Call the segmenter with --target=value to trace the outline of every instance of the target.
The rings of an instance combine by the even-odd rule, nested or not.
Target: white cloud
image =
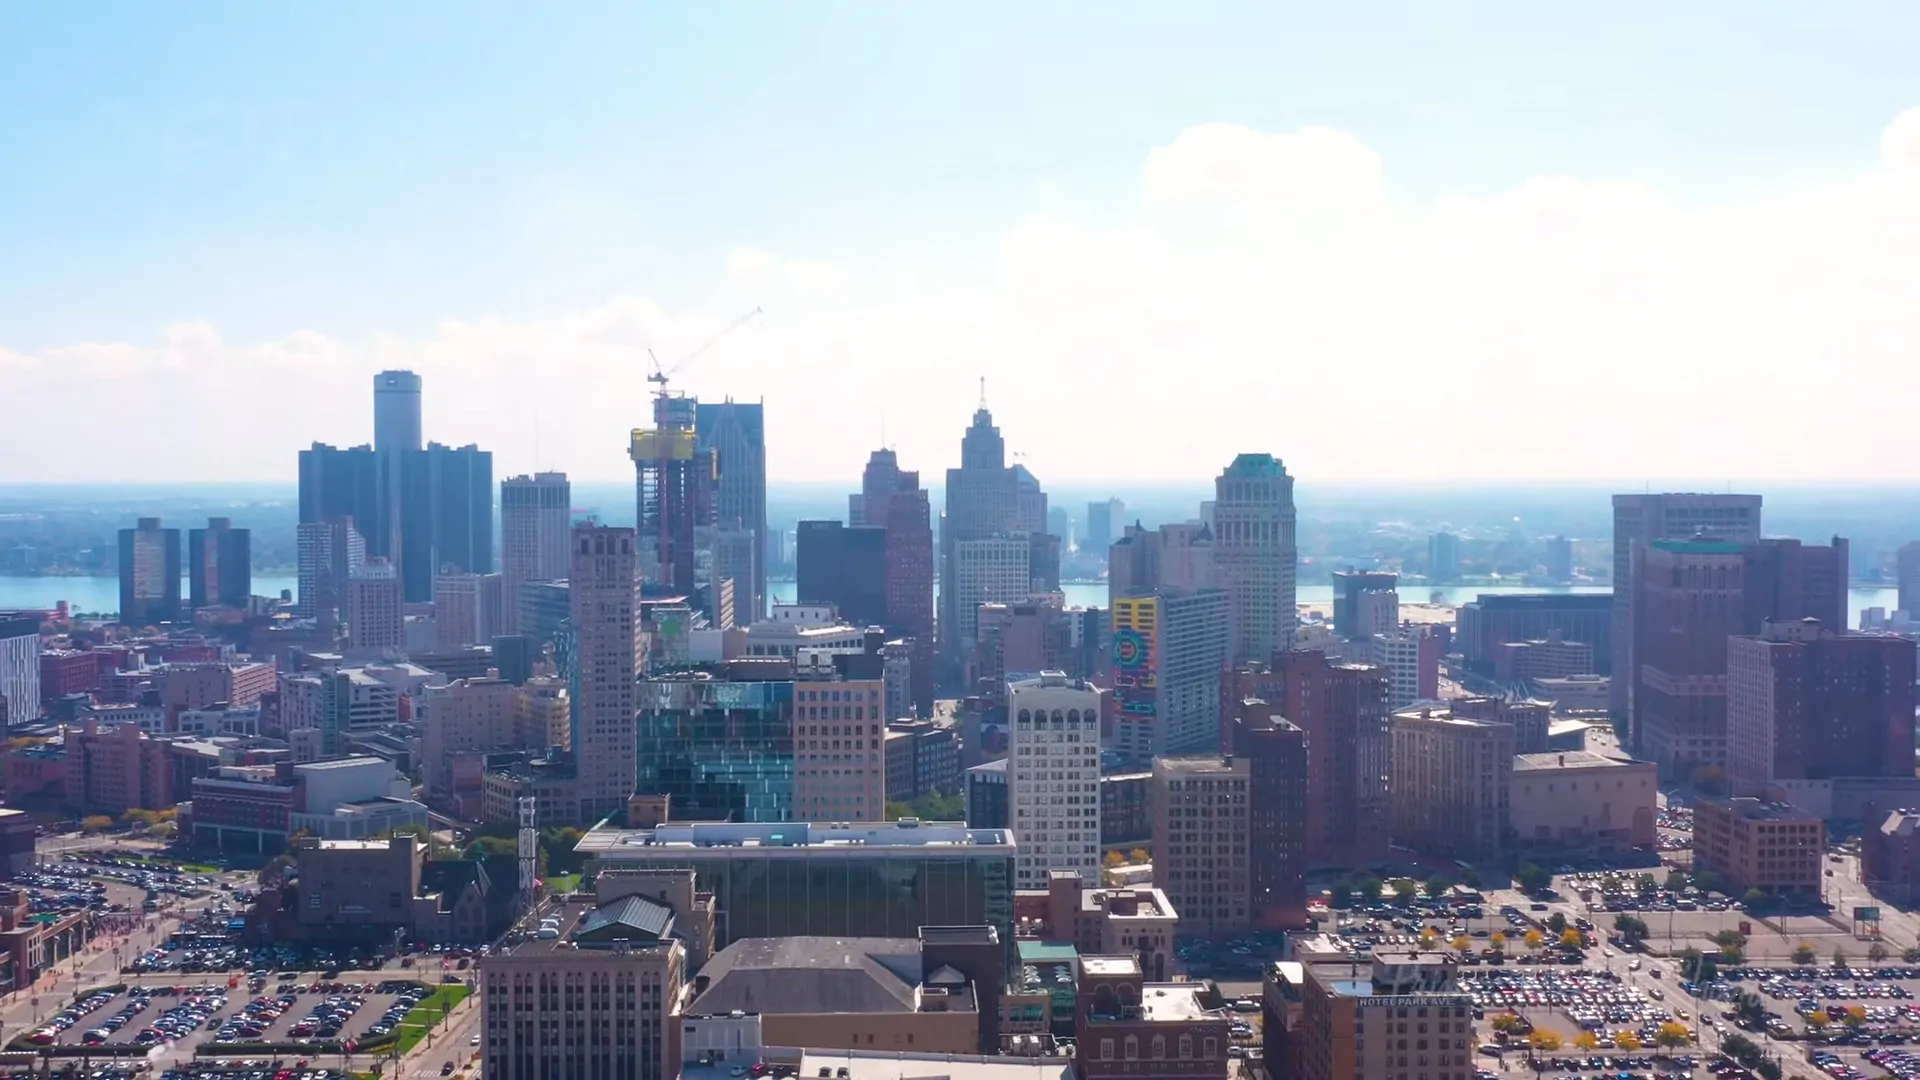
[[[935,252],[905,251],[873,268],[742,246],[725,256],[728,273],[769,315],[675,371],[674,389],[768,401],[773,474],[853,484],[881,423],[906,462],[931,474],[951,464],[982,374],[1001,429],[1041,478],[1207,478],[1238,450],[1273,450],[1302,477],[1908,477],[1908,440],[1894,404],[1920,397],[1920,110],[1908,110],[1885,129],[1878,171],[1760,202],[1684,206],[1631,179],[1541,176],[1494,195],[1450,196],[1419,207],[1395,202],[1386,163],[1356,135],[1321,128],[1274,134],[1221,123],[1196,126],[1143,155],[1138,206],[1120,220],[1096,222],[1056,199],[1048,213],[1009,223],[991,265],[964,277]],[[205,322],[176,323],[155,344],[83,343],[29,353],[0,346],[6,385],[37,405],[24,425],[0,433],[0,461],[34,444],[62,415],[85,414],[108,430],[152,432],[148,475],[291,477],[292,450],[312,439],[351,443],[369,437],[368,378],[383,367],[411,366],[426,378],[429,437],[492,446],[502,473],[530,468],[537,413],[542,460],[591,480],[624,477],[624,432],[648,417],[647,349],[672,369],[727,327],[737,310],[673,310],[645,297],[614,296],[547,319],[450,319],[425,338],[345,341],[305,328],[273,342],[234,345]],[[107,478],[110,456],[73,455],[70,478]]]

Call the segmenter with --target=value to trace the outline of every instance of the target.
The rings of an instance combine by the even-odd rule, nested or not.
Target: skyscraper
[[[1573,579],[1573,552],[1572,541],[1564,536],[1556,536],[1546,540],[1546,557],[1545,562],[1547,574],[1550,581],[1557,584],[1570,583]]]
[[[720,474],[713,494],[715,523],[721,532],[747,531],[753,535],[753,552],[761,552],[768,530],[766,515],[766,454],[763,404],[739,403],[729,400],[718,403],[700,403],[695,411],[696,447],[714,453]],[[735,577],[736,618],[742,622],[754,622],[766,616],[766,561],[756,558],[751,568],[740,566]]]
[[[1115,598],[1111,604],[1114,695],[1117,715],[1112,740],[1113,749],[1143,764],[1156,755],[1216,751],[1219,747],[1223,671],[1227,668],[1232,628],[1231,597],[1222,589],[1163,589],[1146,596]]]
[[[1309,756],[1304,731],[1272,712],[1272,707],[1263,701],[1257,715],[1249,715],[1237,724],[1233,740],[1234,753],[1247,757],[1249,781],[1248,859],[1250,872],[1251,918],[1262,929],[1297,929],[1305,926],[1307,917],[1304,878],[1307,861],[1307,813]]]
[[[456,448],[432,442],[425,449],[402,453],[401,548],[400,570],[408,603],[431,602],[435,577],[444,567],[458,573],[490,573],[493,568],[493,486],[491,453],[472,445]]]
[[[329,619],[337,623],[348,623],[349,585],[353,574],[367,559],[365,541],[354,527],[352,518],[337,517],[326,521],[298,524],[296,532],[297,584],[296,613],[303,616]]]
[[[1013,536],[1018,522],[1018,494],[1016,476],[1006,465],[1005,443],[983,400],[962,440],[961,467],[947,470],[946,510],[941,531],[941,577],[939,626],[941,667],[948,681],[957,680],[963,658],[972,644],[975,611],[969,611],[983,601],[1018,599],[1025,595],[1031,549],[1024,537],[1019,540],[1022,584],[1016,589],[1003,589],[989,596],[962,582],[961,545]],[[971,561],[978,568],[983,552],[975,548]]]
[[[1048,499],[1039,481],[1023,464],[1014,464],[1011,468],[1014,478],[1016,504],[1015,515],[1015,530],[1031,534],[1046,534],[1048,530]]]
[[[522,475],[503,480],[500,491],[501,557],[504,626],[498,633],[509,634],[519,632],[520,589],[525,582],[563,579],[568,572],[571,489],[565,472],[543,472],[530,476]]]
[[[1505,850],[1510,821],[1509,795],[1516,735],[1511,723],[1479,719],[1423,708],[1398,713],[1392,717],[1392,838],[1395,845],[1427,855],[1498,863]]]
[[[1843,635],[1813,619],[1766,620],[1759,634],[1731,637],[1727,657],[1727,771],[1739,794],[1758,793],[1774,780],[1824,780],[1844,777],[1913,775],[1915,642],[1891,635]]]
[[[582,815],[592,821],[624,810],[636,784],[636,689],[645,661],[640,616],[640,583],[636,537],[633,529],[581,524],[572,529],[572,560],[569,574],[570,612],[574,642],[571,693],[574,703],[574,727],[570,739],[575,757]]]
[[[653,399],[654,427],[632,430],[629,453],[636,470],[636,552],[640,581],[666,595],[697,596],[697,543],[702,531],[715,525],[715,491],[719,475],[716,451],[699,446],[695,426],[697,403],[690,398],[661,396]]]
[[[206,528],[189,530],[188,563],[190,607],[194,610],[211,606],[244,607],[251,597],[251,571],[250,530],[234,529],[228,517],[209,518]]]
[[[390,559],[404,575],[408,570],[403,536],[414,524],[405,519],[403,507],[408,500],[407,479],[408,456],[421,450],[423,440],[421,416],[422,382],[417,374],[402,369],[379,372],[374,379],[374,452],[378,459],[377,480],[385,535],[372,553]],[[407,588],[411,598],[423,601],[431,598],[431,564],[426,565],[426,580]],[[371,519],[356,515],[364,534]],[[432,540],[424,536],[414,543],[430,546]]]
[[[1270,454],[1242,453],[1217,477],[1213,532],[1215,569],[1220,586],[1232,596],[1235,624],[1233,655],[1236,660],[1264,660],[1276,650],[1290,648],[1297,619],[1296,592],[1297,555],[1293,482],[1281,462]]]
[[[1117,498],[1090,502],[1087,507],[1087,519],[1082,531],[1080,546],[1083,551],[1099,551],[1107,548],[1120,537],[1125,526],[1126,509],[1124,503]]]
[[[1613,621],[1610,696],[1616,721],[1630,724],[1630,745],[1638,750],[1640,737],[1635,718],[1639,662],[1635,634],[1636,625],[1634,572],[1637,549],[1659,539],[1688,539],[1700,533],[1739,544],[1759,539],[1761,524],[1761,496],[1755,495],[1685,493],[1661,493],[1613,496]]]
[[[1760,634],[1764,621],[1814,619],[1832,631],[1844,632],[1848,627],[1850,543],[1837,535],[1825,546],[1805,544],[1794,538],[1764,538],[1746,545],[1744,553],[1744,587],[1747,613],[1741,633]]]
[[[1010,684],[1008,714],[1010,729],[1008,776],[1010,819],[1020,844],[1015,873],[1015,889],[1046,889],[1050,870],[1075,870],[1087,881],[1099,880],[1101,856],[1099,774],[1101,691],[1084,681],[1070,679],[1060,672],[1044,672],[1038,677]]]
[[[434,610],[438,644],[444,648],[489,643],[498,632],[505,608],[502,574],[443,573],[435,579]]]
[[[919,716],[932,715],[935,685],[934,546],[928,493],[919,487],[918,472],[903,472],[900,487],[889,496],[886,512],[886,603],[888,633],[912,638],[911,683],[915,708]]]
[[[120,621],[131,627],[177,621],[181,614],[182,552],[180,530],[162,528],[161,519],[142,517],[135,528],[119,530],[118,553]]]
[[[1902,545],[1898,550],[1896,558],[1896,577],[1898,590],[1897,609],[1911,613],[1920,612],[1920,540]]]
[[[638,713],[631,726],[634,744],[627,753],[636,766],[633,784],[641,794],[668,796],[671,816],[676,821],[782,822],[796,820],[795,686],[790,666],[771,663],[774,677],[709,679],[680,675],[647,679],[638,686]],[[872,727],[884,731],[882,721]]]
[[[1398,576],[1392,572],[1345,570],[1332,573],[1333,597],[1333,627],[1336,634],[1349,639],[1364,638],[1363,598],[1366,594],[1379,591],[1392,591],[1397,588]]]
[[[318,523],[340,518],[350,518],[364,540],[368,556],[387,557],[391,556],[387,509],[382,500],[386,484],[381,478],[381,461],[371,446],[365,445],[344,449],[317,442],[299,453],[299,524]]]
[[[1388,849],[1391,742],[1388,708],[1388,672],[1375,666],[1331,661],[1317,650],[1276,653],[1271,674],[1272,690],[1265,699],[1304,732],[1310,759],[1308,796],[1306,802],[1307,859],[1315,865],[1360,866],[1385,858]]]
[[[416,373],[403,370],[389,370],[376,374],[374,382],[375,397],[374,414],[374,448],[376,452],[401,452],[421,449],[423,444],[422,410],[422,380]]]
[[[350,644],[357,650],[383,651],[401,649],[405,644],[402,589],[397,570],[385,559],[369,559],[353,572],[348,585],[348,622]]]
[[[878,527],[849,527],[833,520],[806,520],[798,523],[796,534],[796,599],[802,603],[833,603],[844,620],[858,626],[877,626],[886,624],[886,529]]]
[[[1132,524],[1110,546],[1107,558],[1109,605],[1120,598],[1151,595],[1163,589],[1204,589],[1217,587],[1212,532],[1205,524],[1189,523],[1162,525],[1153,532]]]
[[[1459,538],[1451,533],[1440,532],[1431,535],[1429,540],[1428,579],[1434,582],[1449,582],[1458,580],[1460,569]]]

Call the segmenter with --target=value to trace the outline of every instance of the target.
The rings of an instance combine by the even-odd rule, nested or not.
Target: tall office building
[[[801,603],[834,603],[841,618],[856,626],[879,626],[887,623],[887,530],[879,526],[848,527],[835,520],[802,520],[796,528],[796,599]]]
[[[1100,551],[1110,547],[1122,534],[1126,524],[1126,506],[1119,498],[1089,502],[1087,509],[1087,519],[1081,531],[1080,547],[1082,551]]]
[[[887,800],[912,802],[910,791],[890,792],[887,783],[888,716],[884,679],[807,679],[794,686],[789,740],[792,747],[792,818],[804,821],[884,821]]]
[[[918,472],[898,472],[897,485],[885,501],[885,559],[886,625],[890,634],[912,638],[911,669],[912,696],[917,715],[932,716],[935,687],[934,547],[929,496],[919,485]]]
[[[1214,939],[1244,933],[1250,928],[1250,773],[1247,759],[1210,755],[1193,757],[1156,756],[1152,762],[1154,873],[1179,916],[1179,933]]]
[[[1429,540],[1428,563],[1428,579],[1432,582],[1451,582],[1458,579],[1460,572],[1460,545],[1458,536],[1445,532],[1431,534]]]
[[[1637,550],[1653,541],[1663,539],[1684,540],[1702,534],[1741,544],[1759,539],[1761,524],[1761,496],[1755,495],[1690,493],[1614,495],[1613,499],[1613,589],[1610,682],[1611,709],[1617,721],[1629,724],[1630,745],[1638,750],[1640,741],[1635,701],[1640,676],[1635,633],[1635,563]],[[1575,640],[1583,640],[1578,634],[1568,633]]]
[[[1309,757],[1305,734],[1300,728],[1274,713],[1270,704],[1259,702],[1255,711],[1235,724],[1233,752],[1247,760],[1249,809],[1247,851],[1250,870],[1250,916],[1256,926],[1272,931],[1305,928],[1307,916],[1304,877],[1307,864],[1307,814]]]
[[[1564,536],[1554,536],[1546,541],[1545,565],[1548,578],[1554,584],[1566,584],[1572,582],[1574,573],[1572,541]]]
[[[1232,626],[1231,596],[1225,591],[1165,589],[1151,596],[1119,598],[1111,602],[1113,675],[1116,715],[1111,747],[1124,756],[1143,763],[1157,755],[1217,751],[1219,747],[1223,672],[1228,668]]]
[[[1812,619],[1767,620],[1759,634],[1735,636],[1727,644],[1727,772],[1739,793],[1759,793],[1775,780],[1825,780],[1843,777],[1912,776],[1914,750],[1915,642],[1891,635],[1845,636]]]
[[[507,478],[500,488],[501,553],[500,562],[505,609],[501,634],[518,633],[520,586],[527,582],[563,579],[568,572],[571,489],[565,472],[546,472]]]
[[[206,528],[189,530],[188,556],[189,604],[194,611],[211,606],[244,607],[251,598],[250,530],[233,528],[230,518],[209,518]]]
[[[377,373],[374,379],[374,451],[377,461],[377,479],[385,535],[373,553],[387,558],[405,575],[409,570],[405,535],[410,528],[422,528],[422,522],[406,520],[404,508],[412,496],[416,501],[424,495],[408,491],[407,473],[410,456],[422,450],[423,428],[421,420],[422,380],[413,371],[391,370]],[[433,564],[428,561],[419,572],[425,575],[418,592],[408,587],[409,598],[422,602],[430,599]],[[431,537],[423,534],[412,542],[430,549]],[[355,515],[364,533],[372,519]]]
[[[299,524],[296,529],[297,585],[296,613],[305,617],[317,617],[344,624],[349,621],[349,584],[354,573],[367,559],[365,542],[350,517],[337,517],[324,521]]]
[[[1006,464],[1005,443],[983,400],[962,440],[960,468],[946,470],[946,510],[940,535],[941,553],[938,636],[941,668],[950,682],[958,679],[964,657],[973,644],[976,608],[983,601],[1020,599],[1029,588],[1028,571],[1031,550],[1024,537],[1018,538],[1019,587],[1003,587],[1005,574],[995,574],[993,595],[983,595],[980,590],[981,571],[988,555],[1010,561],[1016,556],[999,548],[1011,544],[1018,517],[1017,480]],[[990,551],[974,547],[968,554],[970,583],[962,583],[962,545],[998,545]]]
[[[1897,551],[1896,560],[1897,609],[1911,613],[1920,612],[1920,540],[1902,545]]]
[[[1033,590],[1029,569],[1030,546],[1025,536],[1003,536],[957,541],[950,545],[951,572],[941,594],[953,611],[952,631],[956,639],[964,643],[962,659],[978,648],[979,612],[982,604],[1012,602],[1026,598]]]
[[[1043,535],[1048,533],[1048,499],[1038,479],[1023,464],[1014,464],[1010,468],[1014,478],[1015,494],[1015,530],[1023,533]]]
[[[1307,857],[1312,865],[1361,866],[1385,858],[1389,845],[1391,742],[1388,703],[1389,675],[1384,669],[1371,665],[1332,661],[1322,652],[1302,650],[1275,654],[1266,701],[1304,732],[1310,760],[1308,797],[1306,801]]]
[[[647,679],[638,688],[638,714],[633,722],[634,748],[628,752],[637,765],[634,786],[641,795],[666,795],[673,821],[781,822],[795,820],[796,772],[795,731],[795,687],[791,665],[771,663],[765,679],[731,670],[725,680],[672,676]],[[875,772],[883,769],[874,750]],[[884,723],[876,720],[872,726],[883,731]],[[834,745],[850,741],[842,736]]]
[[[635,789],[637,683],[645,667],[639,600],[641,588],[636,537],[632,529],[583,524],[572,529],[572,558],[569,575],[574,721],[570,742],[574,750],[582,815],[591,821],[622,812]]]
[[[422,379],[414,372],[402,370],[389,370],[378,373],[374,380],[374,448],[376,452],[394,452],[417,451],[423,447],[422,402]]]
[[[352,573],[348,587],[348,622],[350,643],[356,650],[400,650],[405,644],[402,589],[397,570],[385,559],[369,559]]]
[[[38,615],[26,615],[10,612],[0,612],[0,733],[8,725],[28,722],[40,716],[42,690],[40,673],[41,661],[39,629],[41,620]]]
[[[1357,639],[1365,636],[1361,607],[1367,594],[1383,591],[1391,592],[1397,589],[1398,576],[1393,572],[1345,570],[1332,573],[1333,597],[1333,627],[1336,634],[1346,639]]]
[[[498,634],[505,615],[504,580],[502,574],[443,573],[435,579],[434,614],[438,644],[443,647],[456,647],[489,643]]]
[[[1426,625],[1411,625],[1368,636],[1365,651],[1366,660],[1390,672],[1389,707],[1393,709],[1405,708],[1417,701],[1436,699],[1439,695],[1439,673],[1442,644],[1435,627]]]
[[[1843,632],[1848,628],[1850,543],[1837,535],[1826,546],[1805,544],[1793,538],[1765,538],[1746,545],[1744,556],[1744,593],[1748,612],[1742,633],[1759,633],[1764,620],[1814,619],[1834,631]]]
[[[1396,713],[1392,718],[1392,841],[1423,855],[1489,863],[1498,863],[1505,852],[1510,821],[1509,796],[1516,734],[1512,725],[1423,708]]]
[[[490,573],[493,569],[493,487],[491,453],[472,445],[457,448],[431,442],[425,449],[402,453],[401,546],[400,570],[408,602],[423,603],[433,600],[435,576],[447,568],[456,573]]]
[[[1150,595],[1163,589],[1187,590],[1210,589],[1219,586],[1215,571],[1213,538],[1210,528],[1203,524],[1192,522],[1159,526],[1158,530],[1146,530],[1137,525],[1128,526],[1107,550],[1109,606],[1119,598]]]
[[[381,478],[381,461],[371,446],[365,445],[344,449],[317,442],[299,453],[299,524],[313,524],[341,518],[351,519],[364,540],[368,556],[391,557],[389,519],[383,498],[387,486]]]
[[[755,621],[751,583],[766,576],[759,533],[749,529],[722,529],[712,530],[710,580],[718,590],[722,583],[732,583],[725,588],[732,598],[731,606],[722,602],[722,598],[708,597],[713,625],[721,629],[748,625]]]
[[[715,494],[720,472],[715,450],[699,446],[696,430],[697,403],[690,398],[661,396],[653,399],[653,427],[632,430],[628,453],[636,468],[636,556],[641,581],[664,595],[697,596],[697,543],[702,531],[715,527]]]
[[[135,528],[119,530],[118,555],[120,620],[124,625],[136,626],[173,622],[181,617],[182,552],[180,530],[162,528],[161,519],[142,517]]]
[[[1101,691],[1085,681],[1070,679],[1060,672],[1047,672],[1036,678],[1013,682],[1009,688],[1008,794],[1012,826],[1019,841],[1015,889],[1045,889],[1052,870],[1077,870],[1086,881],[1098,880],[1101,869],[1099,769]]]
[[[729,401],[698,404],[695,419],[697,447],[716,455],[719,473],[713,496],[715,521],[720,532],[751,532],[755,557],[750,568],[736,557],[729,562],[735,584],[736,623],[747,624],[762,619],[766,614],[767,595],[765,559],[758,557],[768,532],[766,516],[766,457],[764,405]]]
[[[1297,621],[1296,590],[1297,554],[1293,481],[1280,461],[1270,454],[1240,453],[1216,479],[1213,525],[1214,560],[1218,583],[1232,595],[1235,623],[1233,655],[1236,660],[1264,660],[1276,650],[1290,648]]]

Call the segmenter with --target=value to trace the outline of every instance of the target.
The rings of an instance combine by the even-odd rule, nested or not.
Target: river
[[[114,577],[0,577],[0,609],[48,609],[64,598],[73,611],[84,613],[111,612],[118,608],[118,582]],[[1427,603],[1437,594],[1444,605],[1457,606],[1472,600],[1479,594],[1530,592],[1607,592],[1605,587],[1454,586],[1440,588],[1408,585],[1398,589],[1403,603]],[[1869,607],[1895,608],[1897,594],[1893,588],[1857,587],[1850,590],[1853,625],[1859,626],[1859,613]],[[1068,606],[1103,607],[1108,602],[1105,583],[1068,583],[1062,587]],[[270,596],[297,589],[293,576],[255,576],[253,584],[254,593]],[[1331,585],[1300,586],[1297,597],[1301,603],[1331,604]],[[793,581],[770,582],[771,599],[775,602],[791,602],[796,593]]]

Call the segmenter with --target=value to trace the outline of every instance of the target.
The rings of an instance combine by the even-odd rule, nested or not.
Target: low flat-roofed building
[[[1695,872],[1712,871],[1722,875],[1727,893],[1736,896],[1755,888],[1781,894],[1808,895],[1820,892],[1826,844],[1826,821],[1788,803],[1766,802],[1751,797],[1731,798],[1707,796],[1695,800],[1692,842]]]
[[[1077,990],[1076,1069],[1079,1080],[1225,1080],[1231,1069],[1229,1022],[1223,1012],[1209,1009],[1201,999],[1203,985],[1190,982],[1147,982],[1135,956],[1082,956]]]
[[[803,1078],[831,1077],[837,1080],[990,1080],[1073,1080],[1073,1059],[1061,1057],[1035,1059],[1009,1056],[979,1056],[921,1053],[881,1053],[874,1051],[839,1052],[807,1049],[800,1054],[798,1075]]]
[[[1560,753],[1519,754],[1513,758],[1509,802],[1511,826],[1517,849],[1528,852],[1577,851],[1596,854],[1618,854],[1638,848],[1651,849],[1656,842],[1657,765],[1579,750]]]
[[[1140,959],[1144,974],[1156,981],[1164,981],[1173,969],[1173,944],[1179,922],[1178,912],[1164,890],[1151,886],[1105,887],[1085,879],[1078,871],[1052,871],[1048,891],[1021,891],[1017,896],[1017,915],[1022,938],[1073,944],[1079,952],[1089,954],[1132,954]]]

